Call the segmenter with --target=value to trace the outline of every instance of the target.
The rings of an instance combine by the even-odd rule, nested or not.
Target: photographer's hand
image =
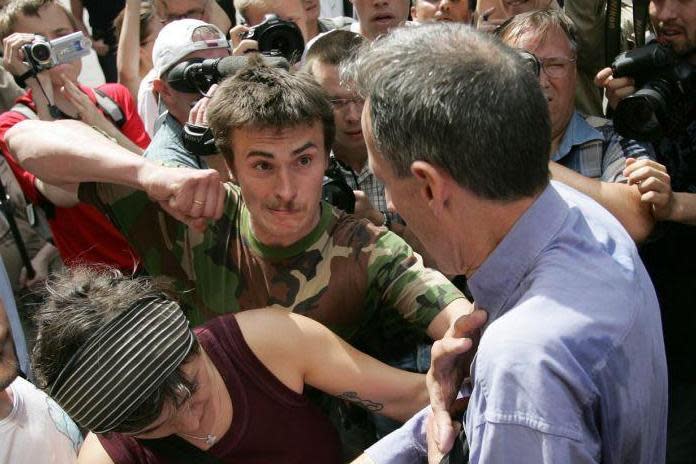
[[[612,69],[608,67],[599,71],[594,80],[596,86],[606,89],[606,94],[609,104],[612,109],[615,109],[621,99],[632,94],[636,91],[635,87],[635,83],[633,79],[629,77],[614,78],[612,74]]]
[[[243,25],[237,25],[230,30],[230,41],[233,49],[232,54],[236,56],[241,56],[250,52],[258,52],[259,49],[257,41],[249,39],[243,39],[244,35],[251,29],[247,26]]]
[[[31,68],[28,64],[24,63],[24,54],[22,47],[33,42],[37,36],[33,34],[21,33],[13,33],[3,40],[4,53],[3,58],[3,67],[16,77],[20,77],[26,74]],[[45,120],[54,120],[48,110],[49,101],[53,102],[53,90],[50,77],[48,72],[43,71],[37,74],[36,78],[32,77],[25,79],[27,88],[31,89],[33,93],[33,99],[37,106],[37,112],[40,119]]]
[[[380,226],[384,224],[384,215],[373,206],[365,192],[358,190],[353,191],[355,198],[354,215],[359,217],[366,218],[376,225]]]

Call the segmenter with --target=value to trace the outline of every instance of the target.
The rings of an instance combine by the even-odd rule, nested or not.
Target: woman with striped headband
[[[222,316],[192,331],[179,305],[164,294],[162,285],[146,278],[125,278],[116,271],[99,271],[82,267],[59,276],[49,285],[48,298],[37,317],[39,335],[34,353],[35,370],[41,384],[79,426],[90,431],[77,462],[102,463],[174,463],[178,462],[259,463],[341,463],[340,443],[332,425],[303,395],[305,384],[346,399],[393,418],[405,420],[428,402],[424,376],[393,369],[354,349],[316,321],[283,310],[263,309]]]

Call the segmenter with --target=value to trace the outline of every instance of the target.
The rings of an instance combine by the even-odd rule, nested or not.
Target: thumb
[[[440,410],[438,411],[434,411],[434,419],[436,429],[436,433],[435,437],[437,446],[439,450],[442,454],[449,452],[453,445],[456,437],[457,431],[454,426],[452,420],[447,412],[447,411]]]

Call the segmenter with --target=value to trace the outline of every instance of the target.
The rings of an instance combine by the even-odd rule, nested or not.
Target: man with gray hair
[[[462,337],[467,323],[482,317],[480,310],[454,324],[433,349],[433,362],[428,377],[433,416],[428,436],[431,446],[430,462],[437,463],[452,447],[457,435],[451,415],[458,391],[469,399],[463,428],[469,448],[468,462],[555,462],[654,463],[664,461],[667,398],[666,369],[659,310],[655,294],[632,240],[614,217],[592,199],[565,185],[549,181],[548,162],[551,129],[547,102],[534,76],[515,52],[490,37],[454,23],[398,29],[359,55],[350,72],[365,102],[362,121],[371,169],[384,183],[395,206],[445,273],[466,274],[476,305],[489,311],[475,358],[469,366],[461,356],[471,348],[471,340]],[[363,462],[417,462],[424,454],[426,411],[366,451]],[[464,462],[459,445],[460,459],[450,455],[450,462]]]

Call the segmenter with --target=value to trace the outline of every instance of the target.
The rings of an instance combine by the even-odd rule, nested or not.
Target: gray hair
[[[548,155],[550,143],[550,123],[547,104],[536,77],[527,70],[516,53],[493,38],[460,24],[429,24],[416,27],[400,28],[363,50],[353,62],[343,69],[344,74],[355,81],[359,92],[367,101],[375,147],[399,177],[409,176],[412,162],[422,160],[442,168],[463,187],[483,198],[506,201],[532,196],[548,184]]]
[[[559,31],[563,32],[569,42],[572,51],[576,55],[578,47],[577,44],[576,27],[570,18],[561,9],[548,8],[546,9],[534,10],[516,15],[504,24],[496,33],[502,42],[510,45],[516,43],[526,34],[531,33],[544,40],[551,31]]]

